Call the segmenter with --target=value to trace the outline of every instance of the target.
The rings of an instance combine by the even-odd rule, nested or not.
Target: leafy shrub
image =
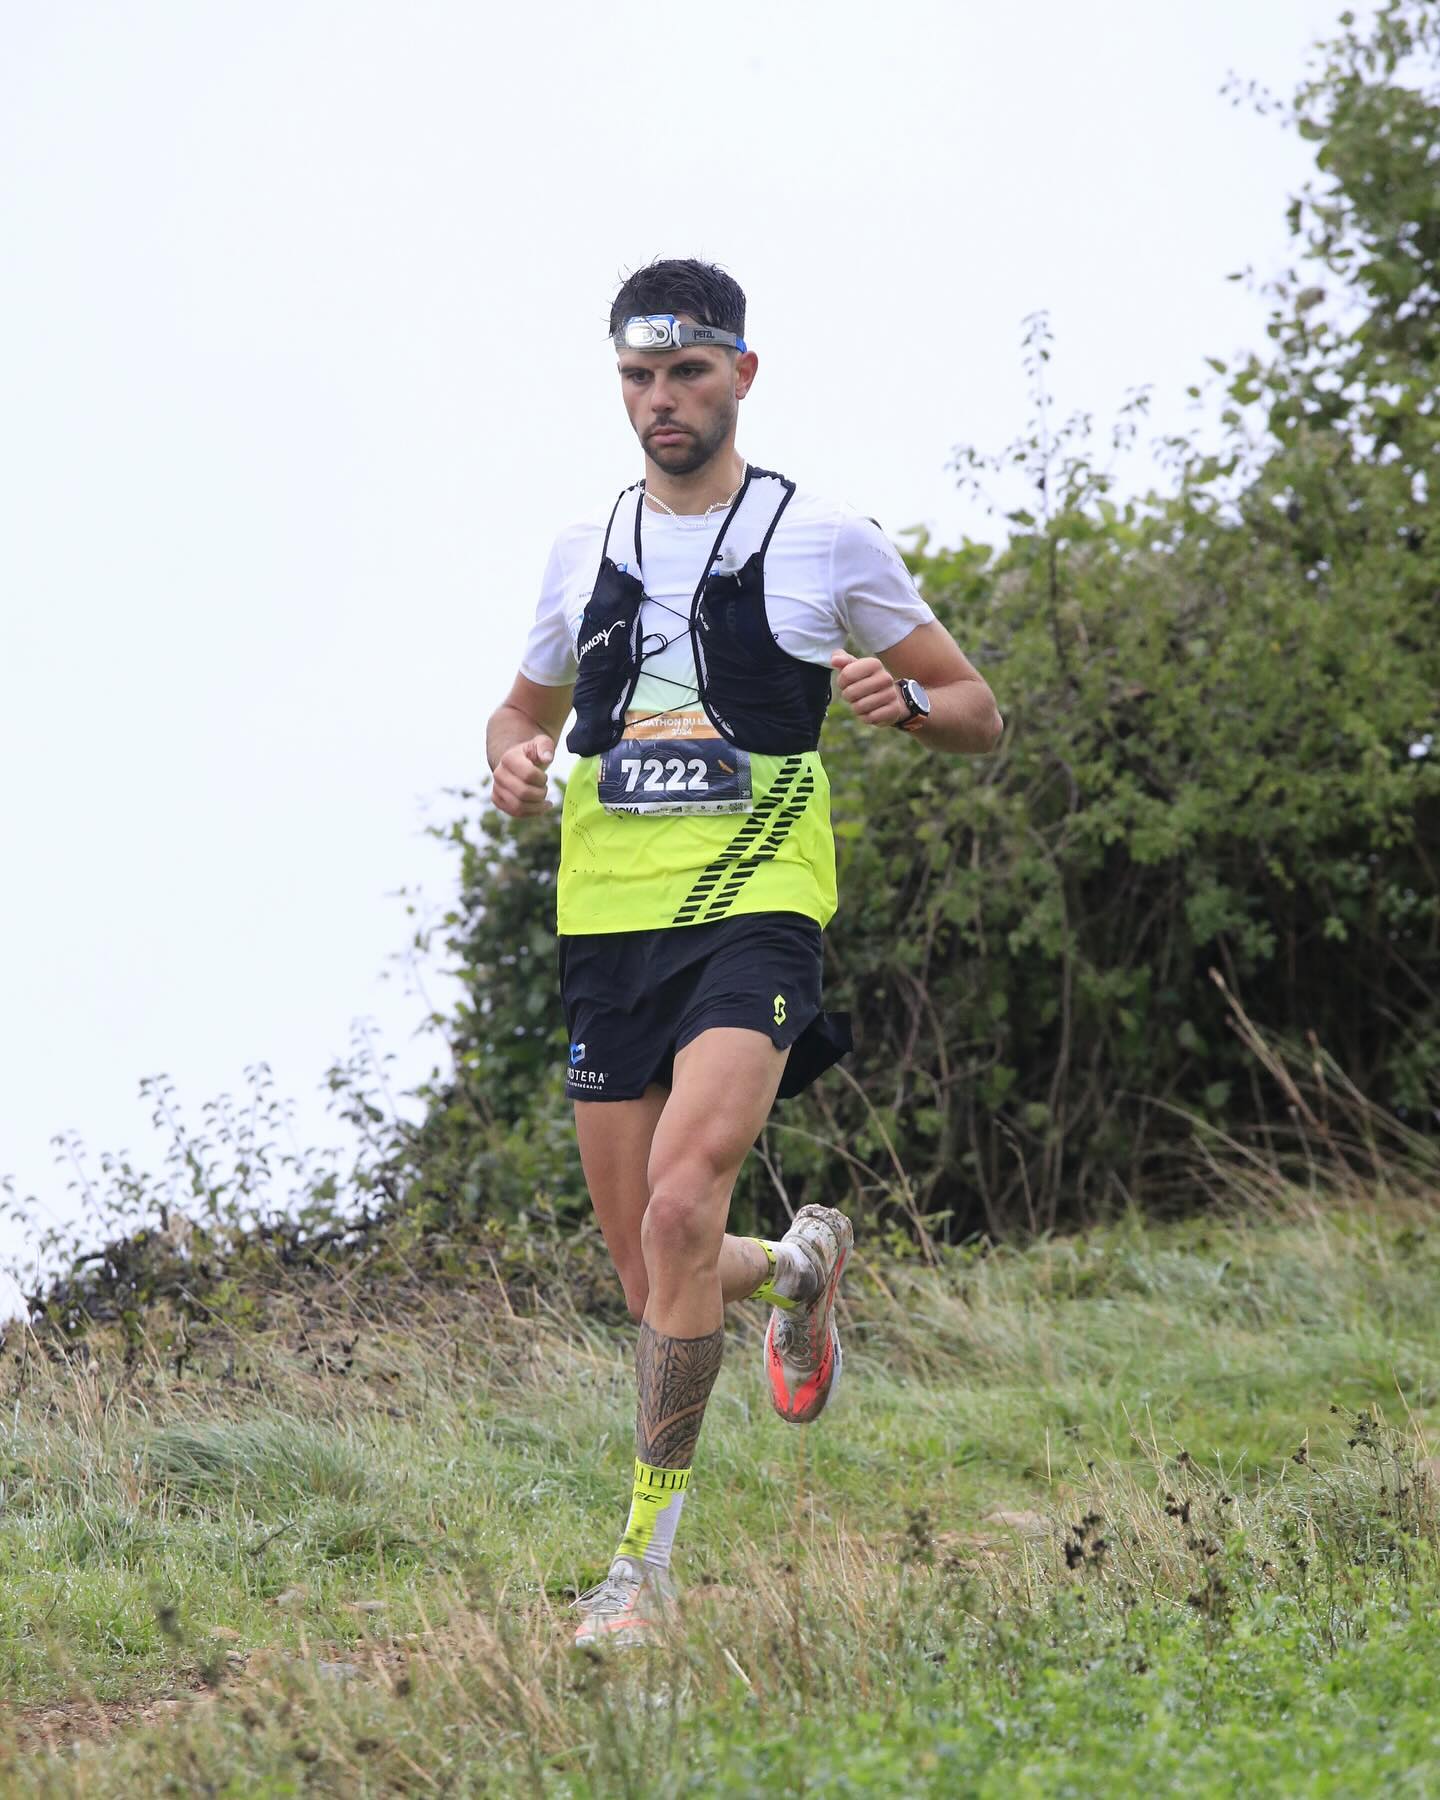
[[[1348,20],[1293,103],[1293,122],[1316,145],[1321,184],[1295,200],[1289,226],[1306,272],[1274,283],[1269,349],[1219,376],[1221,448],[1173,441],[1174,491],[1118,502],[1084,420],[1052,433],[1046,419],[1044,318],[1031,320],[1026,342],[1037,412],[1029,432],[997,459],[961,454],[967,479],[1019,470],[1036,497],[1011,511],[1005,546],[917,547],[910,563],[937,612],[993,682],[1008,724],[1001,751],[973,762],[917,756],[913,745],[834,716],[825,735],[841,861],[842,910],[827,936],[832,993],[858,1017],[853,1079],[831,1079],[778,1116],[748,1190],[754,1208],[773,1211],[775,1183],[802,1185],[805,1199],[884,1201],[922,1231],[1033,1230],[1129,1197],[1164,1205],[1168,1153],[1193,1116],[1236,1130],[1287,1124],[1289,1095],[1261,1077],[1232,1031],[1229,992],[1266,1031],[1321,1041],[1347,1077],[1417,1125],[1432,1121],[1440,1068],[1440,760],[1434,735],[1440,684],[1440,541],[1434,511],[1440,228],[1434,146],[1440,139],[1439,24],[1432,6],[1395,4],[1363,36]],[[491,814],[452,833],[462,853],[461,896],[448,930],[470,996],[453,1022],[457,1079],[436,1094],[411,1179],[440,1204],[523,1204],[527,1191],[580,1197],[563,1112],[553,954],[556,816],[515,828]]]

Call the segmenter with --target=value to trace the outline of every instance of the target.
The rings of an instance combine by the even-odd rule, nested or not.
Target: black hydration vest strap
[[[711,707],[708,691],[709,682],[699,625],[698,610],[707,585],[711,578],[725,532],[748,491],[756,471],[747,464],[745,479],[721,531],[691,602],[689,627],[697,684],[697,697],[710,722],[728,738],[729,730]],[[780,519],[796,489],[794,483],[765,471],[759,471],[765,478],[780,480],[783,490],[782,497],[756,554],[760,566],[762,584],[764,560]]]
[[[611,533],[619,507],[626,494],[633,491],[635,486],[643,487],[643,482],[625,489],[618,495],[607,524],[602,545],[601,562],[602,568],[608,555],[608,547]],[[636,540],[638,559],[639,539],[638,515],[637,513]]]
[[[770,544],[783,514],[796,492],[796,484],[782,477],[777,476],[771,478],[781,480],[784,490],[783,496],[760,546],[759,554],[763,566]]]
[[[720,527],[703,568],[686,614],[682,615],[662,602],[651,602],[676,612],[676,617],[684,617],[693,645],[695,636],[695,614],[706,585],[719,558],[724,540],[732,522],[736,516],[749,488],[753,473],[747,464],[745,475]],[[634,535],[637,573],[643,578],[642,522],[645,496],[645,483],[639,484],[635,510]],[[642,674],[646,657],[644,637],[638,640],[637,663],[627,702],[627,707]],[[703,692],[703,677],[698,659],[696,665],[697,684],[687,691],[708,713]],[[659,647],[662,651],[674,639],[664,639]],[[632,491],[626,489],[616,501],[617,509],[626,492]],[[602,548],[602,570],[605,565],[606,549]],[[606,543],[608,548],[609,530],[607,526]],[[768,547],[769,536],[768,532],[765,542]],[[650,713],[646,718],[660,715]]]

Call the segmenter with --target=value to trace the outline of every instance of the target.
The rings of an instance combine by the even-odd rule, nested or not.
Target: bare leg
[[[663,1109],[670,1097],[667,1089],[651,1086],[640,1099],[632,1101],[577,1101],[574,1106],[578,1146],[585,1178],[600,1229],[621,1281],[632,1318],[642,1319],[648,1296],[648,1282],[641,1245],[641,1226],[649,1198],[647,1171],[653,1137]]]
[[[743,1238],[727,1233],[723,1239],[718,1266],[723,1299],[726,1305],[749,1297],[766,1279],[770,1272],[769,1260],[755,1238]]]
[[[631,1314],[638,1321],[644,1314],[650,1288],[641,1242],[641,1227],[650,1196],[648,1171],[654,1134],[671,1094],[654,1085],[639,1100],[618,1102],[578,1101],[574,1107],[581,1163],[596,1216],[621,1282]],[[768,1259],[753,1239],[724,1235],[718,1262],[723,1301],[728,1304],[752,1294],[769,1273]]]
[[[719,1027],[703,1033],[676,1056],[674,1086],[654,1134],[649,1161],[649,1203],[642,1222],[641,1241],[649,1289],[637,1358],[637,1458],[652,1467],[690,1468],[706,1404],[723,1356],[725,1291],[720,1270],[730,1198],[736,1177],[771,1108],[788,1052],[777,1050],[762,1033]],[[762,1264],[765,1256],[753,1246],[747,1247]]]
[[[772,1105],[788,1051],[777,1051],[762,1033],[719,1027],[704,1033],[677,1055],[669,1099],[652,1088],[640,1102],[580,1103],[576,1109],[578,1139],[592,1199],[634,1312],[643,1306],[637,1350],[636,1460],[629,1516],[607,1581],[584,1599],[590,1609],[576,1633],[576,1644],[648,1642],[670,1597],[668,1570],[703,1417],[723,1357],[725,1301],[754,1292],[770,1272],[770,1259],[756,1243],[727,1237],[724,1229],[735,1178]]]

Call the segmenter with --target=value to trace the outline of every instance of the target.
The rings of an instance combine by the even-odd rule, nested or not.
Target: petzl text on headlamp
[[[632,316],[615,332],[613,340],[617,349],[658,352],[693,346],[707,346],[731,348],[743,353],[746,348],[744,340],[733,333],[709,326],[680,321],[673,315]]]

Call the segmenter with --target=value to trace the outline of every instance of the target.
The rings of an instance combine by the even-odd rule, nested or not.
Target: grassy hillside
[[[859,1261],[848,1284],[846,1384],[831,1415],[803,1432],[769,1414],[758,1373],[759,1312],[738,1309],[676,1558],[688,1600],[674,1651],[599,1658],[569,1648],[570,1595],[601,1576],[621,1521],[631,1449],[630,1334],[575,1311],[563,1277],[528,1299],[496,1274],[439,1286],[354,1275],[311,1288],[287,1286],[183,1336],[158,1315],[67,1350],[13,1331],[0,1364],[0,1788],[8,1793],[750,1795],[765,1789],[823,1795],[1431,1792],[1440,1787],[1440,1513],[1425,1434],[1440,1425],[1440,1237],[1414,1202],[1154,1227],[1133,1226],[945,1263]]]

